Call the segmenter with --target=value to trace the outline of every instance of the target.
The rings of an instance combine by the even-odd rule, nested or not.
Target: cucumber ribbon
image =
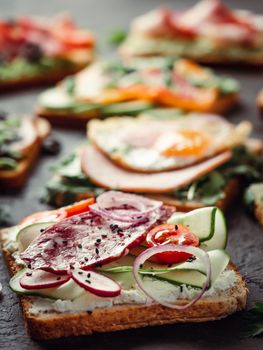
[[[137,257],[134,262],[133,269],[133,274],[138,286],[149,298],[158,303],[166,307],[171,308],[178,310],[184,310],[188,308],[194,304],[202,297],[205,292],[209,287],[211,282],[211,264],[209,256],[206,252],[199,248],[191,246],[176,245],[172,244],[166,245],[161,245],[150,248],[146,250]],[[163,253],[165,252],[183,252],[188,253],[194,256],[202,261],[206,269],[206,279],[200,292],[187,304],[181,305],[165,302],[156,298],[151,292],[144,287],[139,271],[143,264],[147,260],[153,256],[158,253]]]

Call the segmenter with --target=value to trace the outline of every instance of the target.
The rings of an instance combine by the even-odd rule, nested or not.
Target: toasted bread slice
[[[40,149],[42,141],[47,137],[50,132],[51,127],[49,123],[45,119],[38,118],[33,121],[33,123],[37,133],[37,137],[27,148],[25,153],[25,157],[19,162],[17,168],[14,170],[0,170],[0,188],[16,189],[22,187],[26,181],[30,171],[37,159]]]
[[[65,112],[67,111],[52,110],[46,109],[42,107],[38,106],[35,111],[35,114],[39,117],[47,119],[52,125],[63,127],[78,128],[86,128],[87,122],[92,119],[95,118],[102,118],[101,114],[97,111],[92,111],[83,113]]]
[[[33,75],[20,77],[16,79],[0,80],[0,92],[2,93],[22,88],[26,88],[44,85],[49,85],[55,83],[59,81],[68,75],[74,74],[82,69],[91,62],[93,58],[93,54],[91,50],[83,49],[79,50],[79,48],[76,53],[73,53],[66,58],[72,63],[65,67],[59,69],[57,68],[49,69],[49,71],[44,73],[40,72]]]
[[[252,49],[247,48],[246,54],[243,47],[239,47],[243,51],[243,55],[225,55],[227,52],[227,45],[224,49],[224,55],[220,55],[215,41],[214,51],[212,48],[210,53],[204,52],[205,51],[199,52],[195,49],[184,51],[184,53],[179,53],[173,50],[173,48],[164,47],[163,44],[167,43],[167,39],[162,40],[162,38],[152,38],[146,35],[139,33],[130,33],[123,43],[119,46],[118,52],[123,59],[128,59],[132,57],[146,57],[159,56],[178,57],[182,56],[186,58],[192,59],[201,64],[222,65],[232,66],[238,64],[240,65],[263,66],[263,58],[261,53],[255,55],[253,47]],[[134,46],[135,42],[140,42],[140,48]],[[172,45],[177,39],[170,41]]]
[[[44,313],[36,315],[31,313],[30,310],[34,302],[34,298],[21,296],[19,297],[27,330],[30,336],[35,339],[51,339],[70,336],[86,335],[99,332],[108,332],[150,326],[191,322],[203,322],[217,320],[225,317],[237,311],[241,310],[245,307],[248,293],[245,283],[233,264],[229,264],[228,268],[235,271],[237,280],[234,286],[214,297],[210,296],[201,299],[190,308],[181,311],[170,309],[158,304],[147,305],[141,304],[129,304],[117,305],[107,308],[97,308],[90,312],[67,312],[60,313],[56,312]],[[9,251],[4,250],[4,256],[11,275],[15,274],[19,269]],[[177,303],[184,304],[188,300],[181,300]]]

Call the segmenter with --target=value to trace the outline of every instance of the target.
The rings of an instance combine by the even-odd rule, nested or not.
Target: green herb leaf
[[[263,302],[257,302],[255,303],[255,307],[249,310],[246,314],[244,318],[245,324],[243,333],[245,337],[253,337],[261,335],[262,337],[263,333]]]
[[[1,157],[0,160],[0,169],[8,170],[12,170],[16,169],[17,165],[17,161],[11,158],[5,157]]]
[[[108,38],[108,42],[113,46],[118,46],[121,42],[125,41],[124,40],[127,36],[127,32],[121,29],[118,29],[113,32],[112,32]]]

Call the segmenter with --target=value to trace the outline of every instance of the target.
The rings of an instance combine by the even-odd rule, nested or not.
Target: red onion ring
[[[151,200],[137,195],[119,192],[117,191],[109,191],[104,193],[98,197],[96,203],[88,207],[97,214],[105,216],[110,219],[113,219],[124,222],[137,222],[146,217],[153,211],[161,207],[163,203],[160,201]],[[118,208],[123,211],[127,211],[126,215],[123,213],[118,215],[116,211]],[[125,205],[131,207],[135,209],[128,209],[122,208]]]
[[[204,251],[199,248],[191,246],[179,245],[170,244],[166,245],[161,245],[147,249],[136,258],[134,262],[133,269],[133,274],[139,288],[150,298],[160,304],[166,307],[172,308],[178,310],[183,310],[188,308],[197,302],[203,295],[208,288],[210,284],[211,278],[211,263],[208,254]],[[201,260],[204,264],[206,268],[206,280],[203,285],[202,289],[198,295],[188,303],[184,305],[177,305],[160,301],[150,294],[144,287],[140,277],[139,270],[140,266],[148,259],[154,255],[158,253],[162,253],[165,252],[185,252],[195,256]]]

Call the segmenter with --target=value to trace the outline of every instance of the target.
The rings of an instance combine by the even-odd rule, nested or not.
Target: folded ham
[[[124,191],[158,193],[170,192],[186,185],[197,179],[228,161],[231,157],[231,152],[227,151],[220,154],[201,163],[183,169],[151,174],[146,174],[131,172],[123,169],[117,166],[97,149],[97,148],[90,144],[83,149],[81,160],[82,169],[91,181],[104,188],[111,189],[116,189]]]

